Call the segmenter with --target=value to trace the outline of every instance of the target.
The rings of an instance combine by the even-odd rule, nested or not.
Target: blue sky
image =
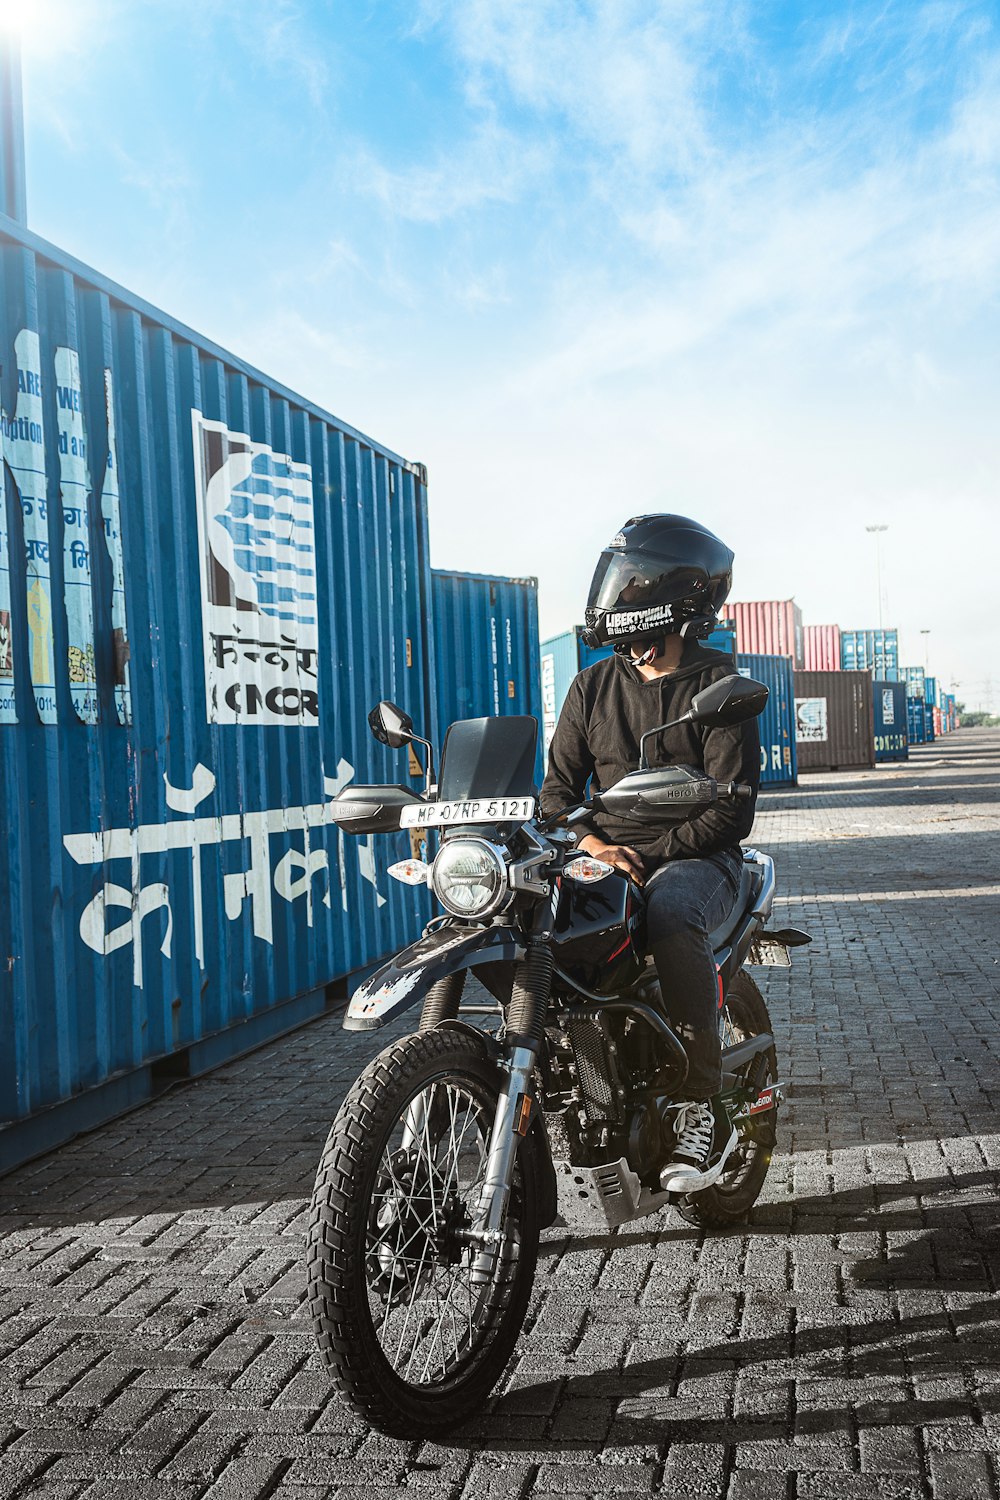
[[[698,515],[737,549],[737,597],[797,597],[809,622],[869,626],[877,616],[874,557],[865,523],[885,522],[886,622],[901,625],[905,658],[921,662],[929,626],[931,664],[971,702],[1000,697],[994,577],[976,581],[982,558],[1000,558],[1000,308],[1000,12],[979,0],[789,4],[540,0],[412,0],[409,5],[243,0],[8,0],[23,15],[31,227],[431,470],[432,554],[436,565],[540,576],[543,630],[555,631],[579,619],[596,552],[629,514],[660,508]]]

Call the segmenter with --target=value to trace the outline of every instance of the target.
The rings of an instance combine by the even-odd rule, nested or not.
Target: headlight
[[[431,881],[433,891],[443,906],[451,913],[458,916],[479,917],[499,911],[511,897],[505,862],[501,851],[484,840],[457,838],[446,841],[434,860]]]

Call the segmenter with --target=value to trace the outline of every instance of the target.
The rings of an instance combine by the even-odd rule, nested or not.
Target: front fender
[[[343,1022],[345,1030],[370,1031],[383,1027],[404,1011],[421,1002],[432,985],[441,978],[458,970],[483,964],[517,960],[524,956],[525,946],[511,928],[471,926],[459,927],[437,928],[402,951],[365,980],[353,994]]]

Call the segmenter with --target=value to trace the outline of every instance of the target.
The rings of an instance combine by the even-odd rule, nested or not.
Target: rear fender
[[[343,1024],[345,1029],[353,1031],[373,1031],[385,1026],[403,1012],[422,1002],[432,985],[449,974],[483,964],[516,961],[524,956],[524,946],[509,927],[440,927],[397,954],[361,984],[352,996]]]
[[[751,911],[745,918],[728,944],[722,949],[715,953],[715,960],[721,976],[724,991],[727,990],[734,976],[743,965],[751,949],[754,937],[759,932],[761,925],[759,918]]]

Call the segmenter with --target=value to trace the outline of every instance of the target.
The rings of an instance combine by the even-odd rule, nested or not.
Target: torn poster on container
[[[797,743],[825,742],[828,738],[828,717],[827,700],[824,696],[815,698],[795,698],[796,726],[796,739]]]
[[[94,620],[91,581],[91,558],[88,502],[91,488],[87,457],[87,440],[84,423],[78,351],[67,347],[57,347],[54,360],[63,536],[64,595],[68,637],[68,671],[71,700],[78,717],[85,723],[94,724],[99,720],[95,661]]]
[[[192,418],[208,720],[219,723],[318,727],[318,630],[312,468],[194,411]]]
[[[111,611],[113,638],[115,698],[116,711],[120,723],[126,725],[132,722],[130,670],[130,653],[124,580],[123,545],[113,377],[111,369],[105,368],[105,399],[107,426],[108,452],[101,501],[105,535],[112,566],[112,604]]]
[[[14,416],[2,415],[3,455],[12,474],[21,505],[26,567],[27,619],[29,636],[29,671],[39,717],[44,724],[57,723],[46,477],[40,341],[35,331],[22,328],[13,341],[17,373],[17,400]],[[8,722],[15,720],[12,681],[3,696],[10,699]],[[7,642],[10,649],[10,617],[6,622]]]

